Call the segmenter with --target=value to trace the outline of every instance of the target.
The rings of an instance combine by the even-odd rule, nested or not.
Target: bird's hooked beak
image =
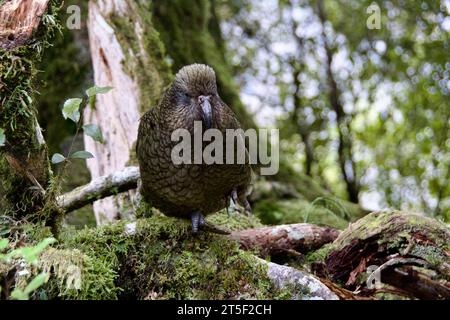
[[[210,100],[211,96],[206,96],[202,95],[198,97],[198,102],[202,110],[202,116],[204,124],[206,127],[206,129],[210,129],[212,126],[212,107],[209,100]]]

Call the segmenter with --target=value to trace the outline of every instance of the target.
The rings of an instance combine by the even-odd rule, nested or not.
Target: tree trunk
[[[110,86],[115,89],[106,94],[99,96],[95,102],[95,108],[86,108],[84,116],[84,123],[95,123],[101,128],[105,141],[104,145],[97,144],[90,137],[85,137],[85,148],[94,154],[96,158],[87,160],[87,164],[93,179],[123,169],[127,164],[134,163],[134,148],[140,116],[149,108],[155,105],[162,93],[163,87],[167,85],[170,73],[164,62],[164,52],[161,44],[150,20],[150,2],[91,0],[89,4],[89,12],[88,25],[95,84],[99,86]],[[130,214],[130,193],[111,197],[95,202],[94,207],[97,223],[100,224],[118,219],[121,215]]]
[[[0,10],[0,48],[7,50],[11,50],[27,43],[32,38],[33,34],[39,25],[40,24],[42,15],[46,12],[49,0],[38,0],[34,1],[28,0],[14,0],[2,3]]]
[[[329,87],[328,92],[330,104],[336,116],[336,123],[338,134],[338,158],[341,171],[346,187],[348,198],[352,203],[359,203],[359,196],[360,188],[356,170],[356,166],[353,157],[353,144],[351,134],[351,116],[346,114],[340,101],[341,94],[332,70],[333,57],[333,53],[326,35],[325,26],[327,20],[323,5],[323,0],[317,1],[318,13],[322,26],[322,39],[326,54],[326,69],[327,79]]]
[[[50,14],[52,9],[48,0],[30,1],[15,1],[3,2],[0,8],[0,127],[4,130],[6,141],[4,146],[0,148],[1,155],[0,166],[0,209],[7,214],[19,218],[42,211],[46,198],[53,196],[46,193],[52,173],[49,164],[46,146],[36,117],[34,84],[36,73],[36,63],[41,59],[43,48],[47,47],[47,40],[52,34],[56,24],[52,19],[43,19]],[[43,216],[46,223],[55,217],[47,211]]]

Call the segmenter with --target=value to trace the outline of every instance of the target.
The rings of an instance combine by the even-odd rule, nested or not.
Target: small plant
[[[59,153],[52,154],[51,163],[56,164],[66,162],[70,159],[87,159],[95,157],[89,152],[83,150],[72,152],[74,142],[80,130],[83,129],[84,133],[92,138],[96,141],[103,144],[105,142],[100,129],[96,124],[90,124],[82,125],[81,116],[82,114],[83,106],[88,102],[91,108],[94,108],[95,100],[95,96],[98,94],[103,94],[109,92],[113,87],[103,87],[93,86],[86,90],[86,98],[83,99],[79,98],[71,98],[65,101],[62,110],[62,114],[65,119],[70,119],[77,125],[76,132],[73,138],[67,155],[63,155]],[[1,142],[1,130],[0,132],[0,144]]]
[[[9,244],[9,240],[2,238],[0,241],[0,262],[10,266],[15,266],[19,269],[18,274],[23,274],[24,275],[30,272],[26,269],[32,266],[36,266],[40,255],[48,246],[56,242],[56,239],[52,238],[46,238],[34,246],[26,246],[11,250],[8,251]],[[10,298],[18,300],[28,300],[32,293],[50,279],[49,278],[49,274],[45,272],[41,272],[28,282],[20,287],[16,286],[10,295]],[[3,290],[0,286],[0,292]]]

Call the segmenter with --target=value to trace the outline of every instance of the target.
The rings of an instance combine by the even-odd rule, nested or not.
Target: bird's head
[[[209,66],[202,64],[193,64],[184,67],[178,71],[166,98],[169,99],[167,106],[178,113],[181,112],[190,116],[191,119],[203,121],[203,124],[206,129],[212,128],[214,121],[214,115],[220,107],[220,99],[217,92],[216,78],[214,70]]]

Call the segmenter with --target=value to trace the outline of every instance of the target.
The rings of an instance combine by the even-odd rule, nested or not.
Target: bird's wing
[[[139,153],[139,143],[146,143],[149,135],[154,129],[156,125],[157,121],[156,120],[156,108],[152,108],[148,111],[141,117],[138,129],[138,137],[136,143],[136,152]]]
[[[222,101],[220,101],[221,105],[221,115],[220,126],[223,132],[226,129],[242,129],[240,124],[235,114],[232,110],[227,104]],[[245,138],[246,137],[242,135],[242,137],[244,145],[245,159],[245,163],[249,164],[249,156],[247,148],[247,143]],[[235,149],[235,152],[236,156],[238,151],[240,150]],[[237,149],[237,144],[236,147]]]

